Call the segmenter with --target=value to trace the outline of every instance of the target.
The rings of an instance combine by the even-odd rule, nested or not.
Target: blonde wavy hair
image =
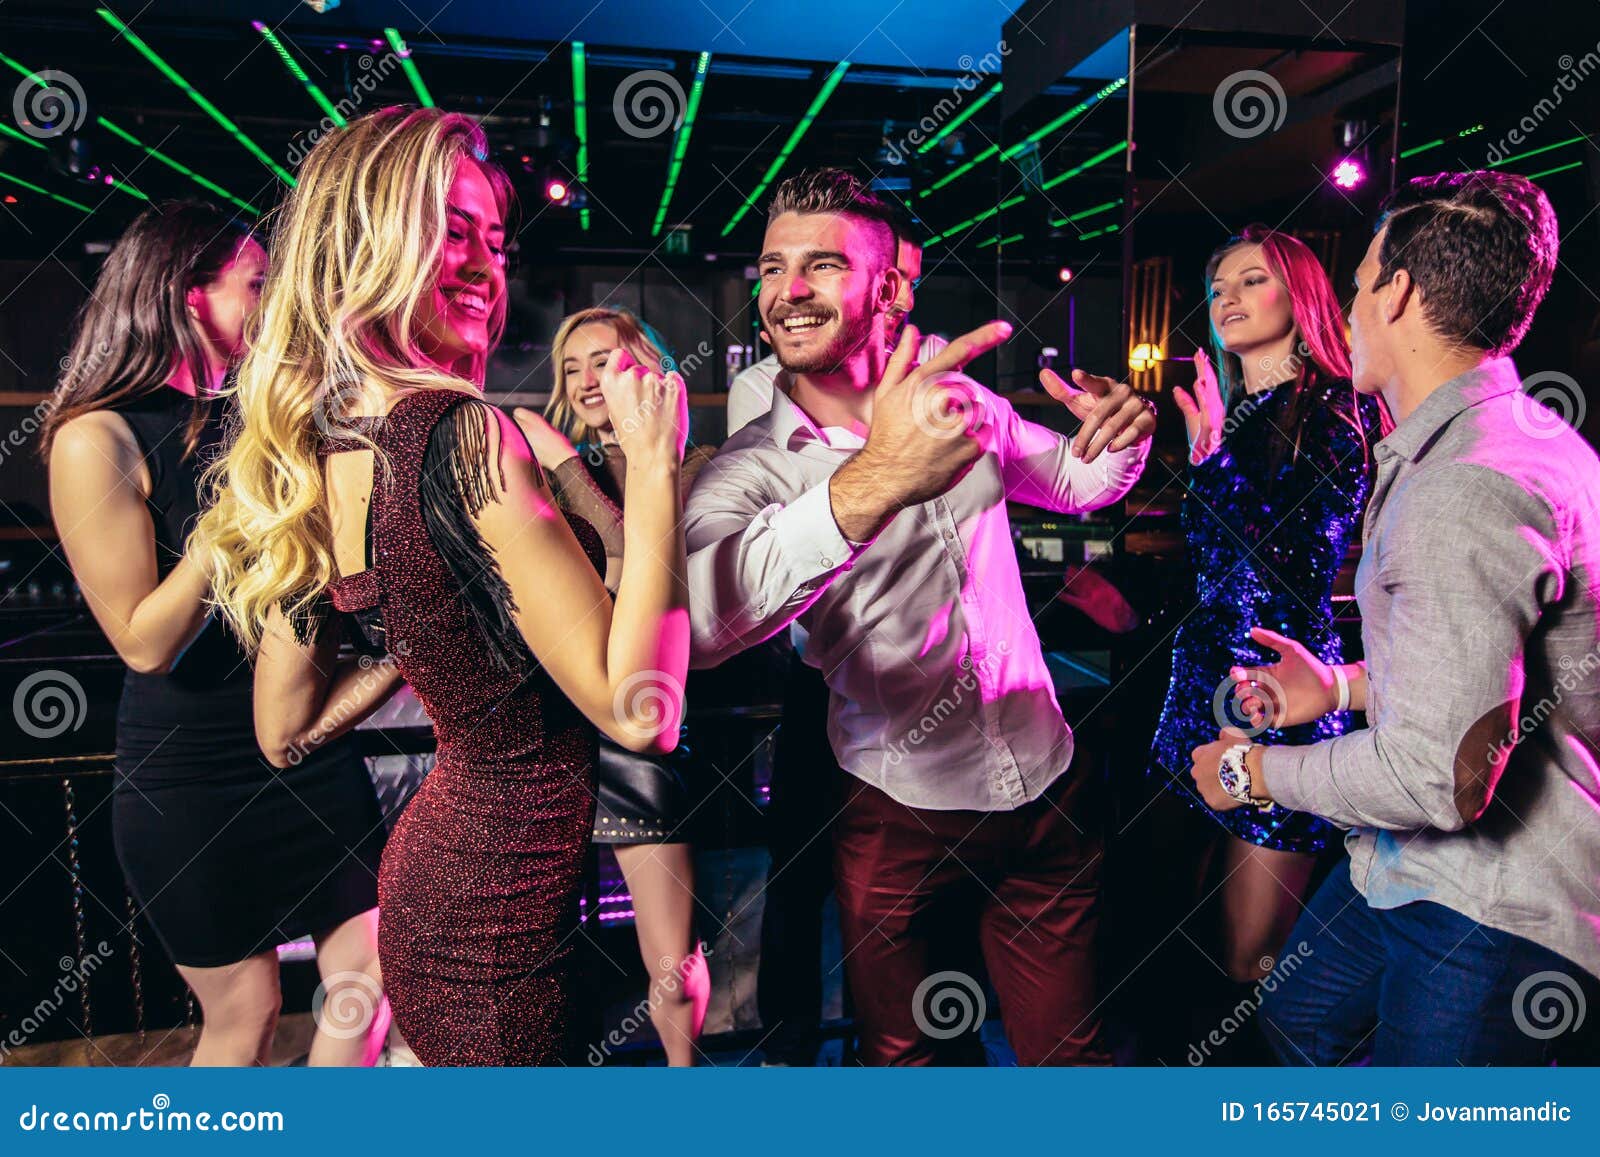
[[[434,289],[446,234],[447,195],[459,165],[470,160],[482,166],[505,212],[511,198],[509,181],[487,158],[485,136],[474,121],[459,114],[397,106],[375,111],[322,138],[305,158],[294,189],[274,221],[268,279],[237,380],[235,426],[229,450],[206,474],[213,501],[199,522],[188,550],[212,575],[213,601],[247,645],[257,647],[273,606],[292,616],[308,612],[336,574],[319,447],[326,431],[346,435],[350,402],[379,393],[445,388],[479,394],[487,358],[480,358],[462,378],[431,364],[418,347],[420,304]],[[491,350],[504,332],[504,295],[489,320]]]
[[[666,353],[652,338],[641,321],[629,311],[607,307],[594,307],[575,312],[562,320],[552,340],[551,357],[554,369],[554,388],[543,414],[550,424],[576,444],[600,441],[600,431],[581,422],[569,399],[564,363],[566,346],[576,331],[585,325],[599,323],[611,324],[616,330],[619,342],[635,360],[659,372],[662,368]]]

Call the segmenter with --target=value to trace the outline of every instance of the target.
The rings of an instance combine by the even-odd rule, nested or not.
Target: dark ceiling
[[[688,226],[690,253],[741,259],[757,246],[765,194],[729,234],[724,229],[760,182],[840,62],[713,52],[662,233],[653,230],[679,133],[647,99],[637,119],[613,102],[654,89],[680,114],[692,93],[700,53],[636,47],[665,37],[654,32],[622,45],[584,41],[588,181],[579,187],[572,43],[439,33],[437,27],[409,38],[410,57],[435,103],[482,118],[497,156],[514,175],[525,212],[520,246],[543,258],[592,259],[602,253],[662,249],[674,226]],[[0,7],[0,47],[12,66],[1,68],[22,131],[0,136],[0,241],[11,256],[41,255],[69,231],[77,242],[112,238],[144,203],[130,193],[85,178],[109,175],[153,198],[216,195],[125,139],[129,134],[256,208],[267,211],[288,188],[267,162],[291,172],[325,114],[272,44],[243,15],[174,21],[172,4],[116,10],[141,40],[261,149],[263,162],[91,7],[12,3]],[[998,100],[991,101],[934,148],[919,154],[911,134],[925,117],[944,124],[998,80],[1000,56],[987,57],[962,56],[940,68],[852,62],[782,166],[780,176],[814,164],[845,164],[878,178],[884,190],[908,201],[932,238],[986,210],[1021,185],[1021,170],[989,161],[925,196],[921,191],[1002,140]],[[335,107],[351,112],[419,98],[377,25],[351,23],[351,15],[374,5],[346,5],[319,17],[300,7],[275,32],[285,51]],[[1050,176],[1089,160],[1123,137],[1126,119],[1120,109],[1091,105],[1067,125],[1037,142],[1038,172]],[[59,123],[29,124],[23,98],[40,95],[18,69],[64,72],[83,97],[63,89],[85,115],[78,129],[40,138]],[[1096,93],[1116,76],[1086,76],[1059,83],[1005,130],[1007,146]],[[1037,202],[1039,224],[1094,204],[1120,192],[1120,164],[1115,160]],[[947,247],[975,247],[994,236],[979,222],[948,237]],[[579,188],[571,204],[552,204],[544,194],[552,176]],[[44,190],[93,209],[90,215],[36,191]],[[991,2],[994,30],[1005,16],[1005,5]]]

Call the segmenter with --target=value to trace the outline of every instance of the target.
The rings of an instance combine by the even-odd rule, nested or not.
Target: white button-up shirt
[[[810,634],[804,660],[821,670],[830,688],[829,738],[840,767],[908,806],[936,810],[1010,810],[1037,798],[1071,763],[1072,745],[1024,596],[1005,504],[1007,498],[1065,514],[1110,505],[1125,495],[1143,470],[1149,441],[1084,465],[1061,434],[1022,419],[1005,399],[974,383],[989,416],[993,442],[958,484],[938,498],[900,512],[869,545],[853,545],[842,536],[832,514],[828,481],[865,442],[844,428],[818,428],[789,397],[784,374],[767,413],[732,436],[697,478],[686,512],[694,666],[712,666],[798,621]]]

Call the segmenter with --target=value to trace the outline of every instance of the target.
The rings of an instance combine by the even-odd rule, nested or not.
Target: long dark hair
[[[1285,412],[1285,429],[1274,426],[1269,436],[1268,454],[1274,475],[1285,458],[1298,458],[1301,432],[1311,407],[1317,404],[1324,385],[1343,381],[1347,388],[1334,404],[1339,418],[1352,424],[1367,444],[1351,376],[1351,363],[1340,307],[1327,272],[1310,248],[1297,238],[1261,224],[1251,224],[1214,251],[1205,268],[1205,291],[1209,298],[1212,280],[1226,254],[1244,245],[1259,245],[1268,270],[1288,289],[1296,339],[1293,358],[1298,364],[1294,378],[1278,387],[1292,391]],[[1240,357],[1224,349],[1220,336],[1211,325],[1211,341],[1222,401],[1230,409],[1243,392],[1246,384]]]
[[[73,418],[143,397],[165,387],[179,363],[186,365],[197,390],[185,441],[186,454],[195,450],[211,403],[203,387],[209,375],[202,340],[189,317],[186,298],[190,289],[211,284],[250,236],[249,226],[211,205],[197,201],[167,201],[150,206],[139,215],[114,246],[76,320],[74,339],[42,428],[41,455],[47,458],[57,430]]]

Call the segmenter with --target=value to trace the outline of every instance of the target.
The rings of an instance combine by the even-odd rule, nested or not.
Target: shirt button
[[[820,560],[822,566],[826,568],[830,568],[833,566],[833,562],[829,556],[822,556]]]
[[[958,536],[956,531],[953,529],[948,529],[943,533],[947,541],[955,541]]]

